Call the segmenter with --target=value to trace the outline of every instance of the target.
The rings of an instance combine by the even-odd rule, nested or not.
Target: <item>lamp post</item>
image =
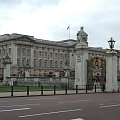
[[[117,63],[118,65],[117,60],[117,51],[114,50],[113,47],[114,49],[115,40],[113,40],[112,36],[108,42],[110,46],[110,50],[107,52],[106,57],[106,88],[105,88],[107,92],[113,92],[113,91],[117,92],[118,91],[118,87],[117,74]]]
[[[115,40],[111,37],[109,41],[108,41],[110,48],[110,49],[112,52],[114,47],[115,41]]]

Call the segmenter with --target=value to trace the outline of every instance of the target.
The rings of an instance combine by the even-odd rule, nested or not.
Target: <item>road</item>
[[[26,97],[3,98],[0,98],[0,120],[120,120],[120,93],[101,93],[97,94],[84,94],[66,95],[46,96]]]

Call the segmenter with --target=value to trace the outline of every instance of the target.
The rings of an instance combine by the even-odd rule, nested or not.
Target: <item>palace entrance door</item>
[[[102,88],[105,83],[106,79],[105,81],[106,67],[106,61],[104,57],[96,56],[94,57],[93,57],[87,60],[87,79],[88,89],[93,89],[93,86],[96,85],[100,85],[101,87]]]

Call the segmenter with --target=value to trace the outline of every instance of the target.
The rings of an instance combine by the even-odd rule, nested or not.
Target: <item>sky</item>
[[[15,33],[29,35],[39,39],[51,40],[52,41],[57,41],[69,39],[69,30],[67,30],[67,28],[70,24],[70,38],[76,40],[76,35],[82,25],[84,27],[84,31],[88,34],[88,42],[90,47],[98,47],[109,48],[108,42],[107,42],[112,36],[115,41],[116,41],[115,46],[116,49],[120,49],[120,0],[0,0],[0,35],[5,34],[10,34]]]

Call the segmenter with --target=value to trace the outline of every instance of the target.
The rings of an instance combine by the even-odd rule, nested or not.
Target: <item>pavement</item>
[[[61,91],[56,91],[55,94],[57,95],[64,94],[76,94],[76,90],[67,90],[67,93],[66,92],[65,90],[59,90]],[[28,91],[24,92],[16,91],[18,92],[13,92],[13,96],[17,96],[15,97],[20,96],[27,96],[27,92]],[[5,97],[11,97],[11,92],[0,92],[0,98]],[[31,91],[29,92],[29,96],[35,95],[33,96],[37,95],[41,95],[41,91]],[[43,95],[54,95],[54,91],[43,91]],[[78,90],[77,93],[86,93],[86,90]],[[95,93],[95,92],[94,88],[93,90],[87,90],[87,93]],[[96,92],[97,93],[101,93],[102,92],[101,89],[97,89]]]
[[[77,94],[65,95],[45,96],[24,97],[16,97],[4,98],[0,98],[0,120],[47,120],[120,120],[120,93],[98,93],[100,94],[95,93],[97,94]]]

